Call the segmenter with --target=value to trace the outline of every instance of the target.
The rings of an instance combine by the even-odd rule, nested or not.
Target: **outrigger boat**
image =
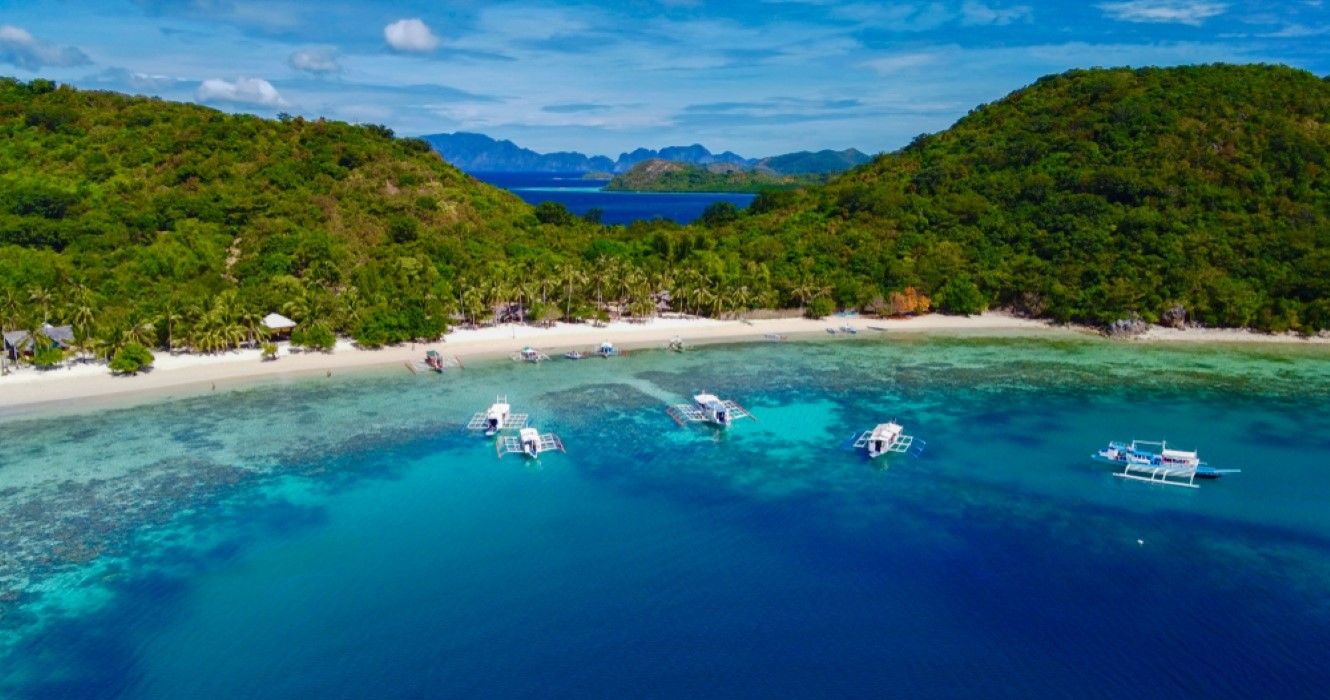
[[[839,328],[841,333],[852,335],[857,335],[858,331],[854,326],[848,325],[844,325]]]
[[[537,363],[549,360],[549,356],[543,352],[529,346],[527,346],[512,356],[513,360],[522,362]]]
[[[729,427],[735,419],[754,418],[752,414],[734,400],[722,400],[713,394],[703,393],[694,396],[692,404],[677,404],[666,409],[668,413],[681,427],[687,423],[708,423],[722,428]]]
[[[670,338],[667,345],[667,349],[674,352],[683,352],[687,349],[683,339],[679,336],[675,336]]]
[[[454,368],[463,368],[460,358],[443,356],[435,350],[428,350],[423,361],[414,361],[406,363],[407,368],[413,373],[417,373],[421,371],[429,371],[440,373],[447,369]]]
[[[1123,470],[1113,474],[1118,477],[1140,481],[1193,488],[1200,488],[1193,482],[1197,479],[1216,479],[1227,473],[1241,473],[1239,469],[1216,469],[1201,461],[1196,451],[1189,451],[1169,449],[1165,441],[1148,441],[1134,440],[1129,443],[1114,441],[1091,456],[1094,460],[1123,466]]]
[[[764,334],[764,340],[771,342],[781,342],[787,340],[787,336],[782,334],[773,334]]]
[[[601,344],[595,353],[604,358],[610,358],[619,356],[619,352],[611,342],[607,341],[601,343]]]
[[[828,334],[832,335],[836,335],[839,331],[835,328],[831,327],[828,327],[825,329]]]
[[[581,352],[577,350],[571,350],[563,354],[564,358],[572,360],[577,360],[584,359],[585,355]]]
[[[528,421],[528,413],[512,413],[510,404],[505,396],[499,396],[487,410],[474,414],[467,426],[468,431],[483,432],[488,437],[494,436],[501,431],[512,428],[524,429]]]
[[[903,434],[903,426],[893,421],[886,423],[880,424],[871,430],[864,432],[855,439],[853,445],[854,449],[866,449],[870,459],[874,459],[889,453],[905,453],[909,451],[915,440],[913,436]]]
[[[566,451],[559,437],[553,433],[540,433],[535,427],[522,427],[517,436],[503,436],[496,443],[496,456],[501,458],[507,454],[521,454],[530,459],[537,459],[541,453],[552,451]]]

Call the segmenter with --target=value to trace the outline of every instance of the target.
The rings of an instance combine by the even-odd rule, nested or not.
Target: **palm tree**
[[[35,286],[29,290],[29,301],[35,306],[42,311],[42,325],[49,323],[49,316],[50,308],[53,302],[53,297],[50,290],[41,286]]]
[[[8,288],[0,298],[0,338],[5,332],[18,326],[22,308],[22,304],[14,289]],[[0,376],[7,372],[8,352],[3,340],[0,340]]]
[[[263,317],[251,310],[244,310],[238,314],[238,322],[240,326],[244,328],[249,344],[254,345],[259,339],[266,339],[269,334],[268,328],[262,324]]]
[[[562,283],[566,285],[565,310],[565,320],[571,321],[571,302],[574,285],[585,284],[587,279],[586,274],[579,268],[575,265],[570,263],[566,263],[558,269],[558,278]]]

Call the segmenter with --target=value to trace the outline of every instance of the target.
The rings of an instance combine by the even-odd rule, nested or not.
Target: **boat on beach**
[[[570,350],[570,351],[563,353],[563,358],[571,360],[580,360],[585,358],[585,356],[581,351],[575,350]]]
[[[515,361],[531,363],[539,363],[550,359],[547,354],[530,346],[526,346],[511,357]]]
[[[734,400],[723,400],[711,393],[701,393],[694,396],[692,403],[678,404],[667,408],[668,414],[681,426],[690,423],[705,423],[724,428],[729,427],[734,420],[755,417],[748,411]]]
[[[604,341],[599,347],[596,352],[596,354],[603,358],[617,357],[621,354],[614,345],[608,341]]]
[[[670,338],[667,344],[667,350],[675,352],[684,352],[687,348],[684,341],[681,336],[676,335]]]
[[[1104,448],[1092,455],[1094,460],[1124,467],[1122,471],[1113,473],[1116,477],[1147,482],[1192,488],[1199,488],[1195,483],[1195,479],[1216,479],[1225,474],[1240,473],[1240,469],[1216,469],[1201,461],[1197,451],[1170,449],[1165,441],[1132,440],[1131,442],[1112,441]]]

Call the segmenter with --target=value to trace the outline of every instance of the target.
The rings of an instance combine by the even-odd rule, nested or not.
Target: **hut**
[[[3,334],[4,353],[12,360],[17,361],[20,356],[33,354],[34,349],[31,334],[25,330],[14,330]],[[61,349],[66,349],[74,343],[74,334],[71,326],[53,326],[49,324],[43,324],[41,334]]]
[[[262,323],[269,331],[270,337],[277,338],[288,338],[298,323],[280,314],[274,312],[269,314],[262,319]]]

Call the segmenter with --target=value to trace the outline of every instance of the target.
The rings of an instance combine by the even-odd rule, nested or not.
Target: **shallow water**
[[[528,366],[492,363],[439,377],[388,373],[297,382],[108,412],[0,422],[0,627],[0,696],[70,698],[879,696],[1316,697],[1330,681],[1330,405],[1330,357],[1318,348],[1169,348],[1069,339],[900,336],[885,339],[713,347],[682,355],[640,351],[626,358]],[[1105,440],[1135,437],[1199,447],[1213,465],[1244,470],[1195,491],[1124,482],[1087,458]],[[570,452],[531,463],[495,458],[491,444],[461,429],[498,391],[564,439]],[[701,388],[739,400],[758,416],[724,433],[675,427],[662,408]],[[891,417],[928,444],[922,453],[873,464],[843,447],[852,433]]]

